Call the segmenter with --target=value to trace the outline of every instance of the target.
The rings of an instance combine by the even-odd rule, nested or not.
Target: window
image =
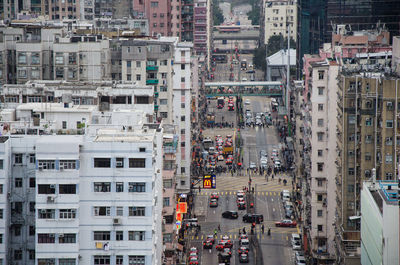
[[[55,168],[55,160],[38,160],[38,167],[40,171],[40,169],[49,170],[54,170]]]
[[[151,7],[158,7],[158,2],[153,2],[152,0],[151,5]]]
[[[38,187],[38,194],[55,194],[56,186],[57,185],[49,184],[39,184]]]
[[[76,260],[74,259],[67,259],[63,258],[65,259],[59,259],[59,263],[57,264],[62,265],[76,265]]]
[[[160,116],[161,118],[166,119],[168,117],[168,113],[166,112],[160,112]]]
[[[129,158],[129,168],[144,168],[146,167],[145,163],[146,159],[144,158]]]
[[[391,146],[393,143],[393,137],[386,137],[385,142],[385,144]]]
[[[34,79],[39,79],[40,77],[40,72],[38,67],[32,67],[31,70],[31,78]]]
[[[323,225],[319,225],[317,226],[318,232],[322,232],[323,230]]]
[[[166,99],[160,99],[160,105],[167,105],[168,104],[168,100]]]
[[[181,103],[181,108],[185,108],[185,103]]]
[[[76,209],[60,209],[59,212],[59,219],[75,219],[76,217]]]
[[[129,234],[128,240],[133,241],[144,241],[145,239],[145,231],[129,231],[128,236]]]
[[[116,158],[116,168],[123,168],[124,166],[124,158]]]
[[[185,64],[181,64],[181,70],[185,70]]]
[[[27,71],[26,67],[19,67],[18,70],[18,77],[21,78],[27,78]]]
[[[145,256],[139,256],[135,255],[137,256],[130,256],[128,257],[129,261],[128,265],[145,265]]]
[[[15,188],[22,188],[23,187],[23,183],[22,178],[15,178]]]
[[[365,121],[365,125],[368,126],[372,126],[372,118],[366,118]]]
[[[3,213],[3,209],[0,209],[0,219],[3,219],[4,218]]]
[[[116,241],[123,241],[123,231],[116,231]]]
[[[69,60],[69,64],[76,64],[76,60],[77,56],[76,53],[69,53],[68,60]]]
[[[385,174],[386,178],[386,180],[392,180],[393,178],[393,174],[390,172],[389,172]]]
[[[36,163],[35,154],[30,154],[29,157],[29,163],[33,163],[32,164]]]
[[[127,63],[127,67],[130,68],[131,66],[131,61],[128,60]]]
[[[109,231],[95,231],[93,232],[94,238],[94,240],[97,241],[105,241],[110,240],[111,237],[110,236],[111,232]]]
[[[322,194],[318,194],[317,197],[317,201],[319,201],[319,202],[323,200],[323,198]]]
[[[141,80],[141,75],[139,74],[136,75],[136,80],[139,81]]]
[[[72,233],[67,234],[59,235],[59,243],[62,244],[71,244],[76,243],[76,234]]]
[[[41,244],[45,243],[46,244],[54,244],[55,242],[55,234],[44,233],[40,233],[39,235],[38,233],[38,243]]]
[[[111,166],[111,158],[94,158],[94,167],[97,168],[110,168]]]
[[[60,184],[59,187],[59,194],[76,194],[76,184]]]
[[[38,259],[38,265],[55,265],[56,263],[55,264],[55,259],[51,259],[52,258],[48,259]]]
[[[31,56],[31,64],[34,65],[40,64],[40,54],[35,52],[36,53],[32,53]]]
[[[127,74],[127,81],[131,81],[132,79],[131,80],[132,76],[131,74]]]
[[[29,226],[29,236],[34,236],[35,234],[35,226]]]
[[[168,197],[164,197],[163,200],[163,207],[167,207],[170,206],[170,198]]]
[[[184,83],[185,81],[185,77],[181,77],[181,82]]]
[[[110,216],[110,207],[102,206],[95,206],[94,209],[94,216]]]
[[[22,260],[22,250],[16,249],[18,250],[14,250],[14,260]]]
[[[109,182],[94,182],[94,192],[111,192],[111,183]]]
[[[181,142],[181,147],[185,147],[185,142]]]
[[[55,64],[64,64],[64,57],[63,53],[57,52],[55,58]]]
[[[145,207],[129,207],[129,216],[145,216]]]
[[[17,164],[22,164],[22,154],[15,154],[14,157],[14,163]]]
[[[117,208],[116,206],[116,216],[123,216],[123,207],[122,206],[118,206]]]
[[[371,154],[372,153],[367,152],[369,153],[365,153],[365,159],[366,161],[370,161],[372,157]]]
[[[29,211],[33,213],[34,211],[35,213],[35,202],[29,202]]]
[[[14,235],[17,236],[21,236],[21,225],[15,225],[14,230]]]
[[[393,120],[386,120],[386,128],[393,128]]]
[[[323,215],[323,210],[317,210],[317,215],[318,217],[322,217]]]
[[[323,155],[323,149],[322,151],[321,149],[317,151],[318,155],[318,157],[322,157]]]
[[[371,143],[372,141],[372,135],[366,135],[365,138],[365,143]]]
[[[318,141],[323,141],[323,139],[324,133],[322,132],[318,132],[317,135]]]
[[[323,80],[324,78],[324,72],[326,71],[318,71],[318,78],[319,80]]]
[[[322,119],[318,119],[317,123],[319,127],[322,127],[324,124],[324,120]]]
[[[322,179],[317,179],[317,185],[318,187],[322,187],[323,185],[324,180]]]
[[[160,86],[160,92],[167,92],[168,91],[167,86]]]
[[[138,104],[149,104],[149,96],[135,96],[135,103]]]
[[[18,55],[18,64],[26,64],[27,62],[27,57],[25,52],[20,52]]]
[[[348,168],[348,174],[350,175],[354,175],[355,171],[354,173],[354,168]]]
[[[55,209],[38,209],[38,213],[39,219],[55,219]]]
[[[163,243],[171,243],[172,241],[172,234],[168,233],[164,234],[163,235]]]
[[[144,182],[138,183],[140,182],[130,182],[129,185],[129,192],[145,192],[146,190],[146,186]]]
[[[122,182],[117,182],[116,185],[116,192],[123,192],[124,190],[124,183]]]
[[[324,95],[324,87],[318,87],[318,95]]]
[[[36,186],[36,179],[34,177],[30,177],[32,178],[29,178],[29,187],[31,188],[35,188]]]
[[[63,169],[74,169],[78,168],[76,166],[76,161],[74,160],[60,160],[59,164],[60,170]]]
[[[349,184],[348,187],[348,191],[349,193],[353,193],[354,191],[354,185],[353,184]]]
[[[30,249],[29,252],[29,259],[31,260],[35,260],[35,250]],[[0,265],[4,265],[1,263],[0,261]]]
[[[324,165],[324,163],[317,163],[317,169],[319,172],[323,171]]]
[[[108,265],[112,264],[110,262],[110,256],[101,255],[101,256],[99,255],[95,255],[94,258],[94,264],[97,265]]]
[[[172,188],[172,179],[167,179],[163,180],[163,187],[166,188]]]
[[[184,135],[185,135],[185,129],[181,129],[181,134]]]
[[[181,121],[185,121],[185,116],[181,116]]]
[[[385,154],[385,160],[386,164],[391,164],[392,162],[392,155],[391,154],[387,154],[386,156]]]

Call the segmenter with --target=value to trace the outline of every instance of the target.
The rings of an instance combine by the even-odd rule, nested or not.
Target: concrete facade
[[[276,35],[281,35],[284,37],[288,37],[287,30],[290,25],[290,35],[294,40],[297,35],[297,0],[266,0],[264,6],[265,10],[264,14],[265,16],[264,20],[265,24],[264,29],[264,43],[267,44],[270,37]]]

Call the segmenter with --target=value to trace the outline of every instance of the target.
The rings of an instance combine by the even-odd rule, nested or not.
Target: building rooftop
[[[286,66],[287,64],[287,49],[285,50],[281,50],[272,55],[267,58],[269,67],[270,66],[278,66],[282,65]],[[296,64],[296,49],[290,49],[290,64],[291,66],[295,66]]]
[[[153,135],[151,131],[141,130],[130,132],[123,131],[113,128],[104,128],[97,131],[97,135],[93,141],[96,142],[148,142],[152,142],[153,140]]]
[[[63,103],[25,103],[20,105],[15,109],[20,110],[31,110],[34,112],[78,112],[76,113],[83,112],[87,112],[91,113],[97,110],[97,106],[91,105],[74,105],[70,104],[70,106],[65,108]]]

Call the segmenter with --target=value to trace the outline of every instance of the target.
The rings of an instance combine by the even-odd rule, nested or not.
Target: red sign
[[[187,213],[187,202],[179,202],[178,204],[177,202],[176,211],[178,213]]]

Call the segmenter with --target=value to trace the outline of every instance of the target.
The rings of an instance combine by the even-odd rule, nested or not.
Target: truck
[[[207,123],[208,127],[212,127],[215,123],[215,115],[212,113],[208,113],[207,116]]]

